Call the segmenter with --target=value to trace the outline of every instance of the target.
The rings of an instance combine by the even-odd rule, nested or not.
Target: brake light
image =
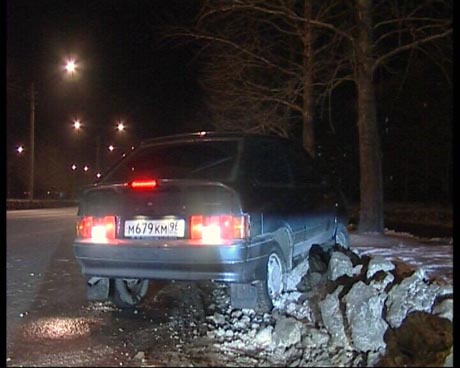
[[[143,180],[134,180],[129,183],[129,185],[131,189],[138,190],[151,190],[157,187],[158,183],[155,179],[147,179]]]
[[[104,242],[109,239],[115,239],[115,216],[95,217],[89,216],[85,216],[78,221],[77,226],[77,237],[87,239],[92,238],[96,242]]]
[[[207,242],[216,243],[224,239],[245,239],[249,234],[249,224],[248,217],[245,215],[240,216],[224,215],[202,216],[204,215],[194,215],[190,217],[190,238],[196,240],[201,239]]]

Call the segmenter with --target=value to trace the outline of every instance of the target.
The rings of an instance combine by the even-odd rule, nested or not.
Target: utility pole
[[[96,140],[96,166],[95,164],[96,173],[100,172],[101,170],[101,147],[101,135],[98,131],[97,133]],[[97,129],[99,129],[98,127]]]
[[[31,87],[31,99],[30,130],[30,166],[29,189],[29,200],[33,200],[34,196],[34,157],[35,135],[35,94],[34,85],[32,82]]]

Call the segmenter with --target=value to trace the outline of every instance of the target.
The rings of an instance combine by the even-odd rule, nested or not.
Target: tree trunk
[[[358,94],[358,127],[360,151],[360,218],[358,228],[358,232],[371,232],[384,233],[383,202],[382,159],[376,112],[375,93],[373,82],[372,30],[371,9],[371,0],[357,0],[357,11],[359,35],[356,51],[357,62],[356,75]]]
[[[302,140],[304,149],[313,157],[315,157],[315,135],[313,121],[314,104],[313,97],[313,49],[312,44],[313,40],[312,29],[310,22],[312,15],[312,4],[310,0],[306,0],[304,4],[304,19],[305,19],[302,38],[303,48],[303,92],[302,97],[303,101],[302,126]]]

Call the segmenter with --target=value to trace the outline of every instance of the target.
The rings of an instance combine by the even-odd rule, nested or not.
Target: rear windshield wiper
[[[219,165],[227,162],[234,158],[232,157],[234,156],[230,156],[223,158],[201,166],[189,172],[189,174],[193,174]]]

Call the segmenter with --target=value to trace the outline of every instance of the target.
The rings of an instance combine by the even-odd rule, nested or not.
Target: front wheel
[[[345,249],[349,249],[349,234],[347,229],[346,226],[341,223],[340,222],[337,226],[336,232],[334,237],[335,243],[336,244],[344,248]]]
[[[149,281],[144,279],[114,279],[113,282],[113,288],[111,298],[114,304],[121,308],[132,308],[139,304],[145,297],[148,291]]]

